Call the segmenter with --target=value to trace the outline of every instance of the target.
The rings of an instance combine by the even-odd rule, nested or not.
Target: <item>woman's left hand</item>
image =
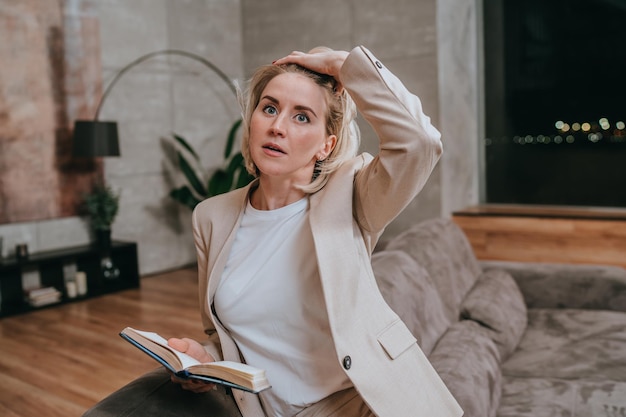
[[[184,338],[172,338],[167,341],[169,346],[179,351],[187,354],[202,363],[213,362],[214,358],[209,355],[200,343],[192,339]],[[184,379],[178,378],[175,374],[171,374],[171,381],[183,387],[183,389],[197,393],[203,393],[215,389],[215,384],[198,380],[190,379]]]
[[[275,65],[289,64],[291,63],[299,65],[318,73],[330,75],[336,80],[337,84],[336,89],[339,94],[343,88],[340,76],[340,70],[345,60],[349,53],[345,51],[339,51],[327,48],[319,47],[313,49],[307,53],[295,51],[284,57],[274,61]]]

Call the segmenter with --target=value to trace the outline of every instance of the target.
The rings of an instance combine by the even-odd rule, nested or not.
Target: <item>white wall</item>
[[[236,99],[224,83],[205,66],[192,59],[170,55],[154,58],[130,70],[116,85],[103,108],[101,118],[118,120],[122,157],[105,160],[106,181],[115,189],[121,190],[120,212],[113,228],[113,237],[122,240],[138,241],[141,274],[168,269],[195,262],[195,252],[190,230],[190,210],[175,202],[167,195],[172,186],[168,181],[163,163],[164,153],[159,140],[173,131],[188,139],[203,158],[207,167],[220,164],[224,140],[231,123],[240,116]],[[108,80],[125,65],[140,56],[156,50],[179,49],[199,55],[214,63],[233,79],[240,78],[242,65],[240,6],[237,0],[133,0],[106,0],[98,3],[101,26],[103,77]]]

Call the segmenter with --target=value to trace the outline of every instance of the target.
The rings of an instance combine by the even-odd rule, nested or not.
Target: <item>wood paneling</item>
[[[128,326],[159,332],[165,337],[189,337],[201,340],[204,338],[198,309],[197,274],[195,267],[143,278],[141,282],[142,287],[92,299],[48,308],[23,315],[0,320],[0,415],[10,417],[30,417],[34,416],[61,417],[79,416],[99,400],[144,373],[157,367],[156,363],[118,336],[119,331]]]
[[[593,264],[610,264],[626,267],[626,211],[597,209],[562,209],[551,207],[521,207],[482,206],[471,208],[454,213],[453,219],[465,232],[478,258],[484,259],[540,262],[582,263]]]

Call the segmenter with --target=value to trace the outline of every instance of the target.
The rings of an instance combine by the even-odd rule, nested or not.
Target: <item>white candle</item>
[[[78,295],[83,296],[87,293],[87,280],[86,273],[82,271],[78,271],[75,276],[76,278],[76,282]]]
[[[76,282],[72,281],[70,281],[66,283],[66,288],[67,296],[70,298],[75,298],[77,295],[77,287]]]

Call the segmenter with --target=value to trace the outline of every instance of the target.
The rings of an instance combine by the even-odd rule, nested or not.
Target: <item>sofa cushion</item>
[[[516,283],[510,274],[502,270],[489,270],[482,274],[463,302],[461,308],[461,318],[475,321],[491,330],[491,334],[500,352],[501,360],[505,360],[514,350],[521,339],[527,324],[527,309],[522,295]]]
[[[529,308],[574,308],[621,311],[626,311],[626,269],[618,266],[604,265],[541,263],[484,260],[480,262],[484,269],[504,269],[511,273],[517,282]]]
[[[420,265],[426,269],[436,286],[445,307],[447,317],[453,322],[458,320],[461,302],[482,272],[481,268],[463,231],[452,220],[439,218],[425,221],[411,227],[388,242],[386,246],[386,250],[401,250],[406,252]]]
[[[464,411],[464,417],[495,417],[499,403],[502,386],[502,379],[499,352],[487,329],[472,321],[459,321],[451,326],[436,345],[429,359],[450,391]]]
[[[387,250],[375,253],[372,257],[372,265],[377,282],[384,299],[402,320],[417,339],[423,352],[428,355],[437,341],[451,323],[444,313],[444,309],[436,288],[427,271],[416,263],[414,259],[404,252],[397,250],[393,251]]]
[[[517,349],[503,365],[503,373],[510,376],[525,377],[544,377],[568,379],[590,378],[598,380],[609,380],[626,382],[626,313],[600,310],[556,309],[529,309],[527,329]]]

